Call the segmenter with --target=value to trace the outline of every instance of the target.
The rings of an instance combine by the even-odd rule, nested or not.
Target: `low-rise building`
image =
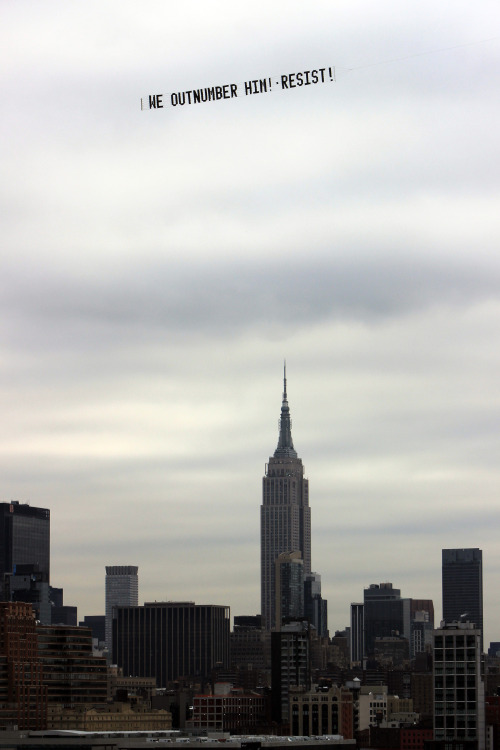
[[[55,704],[49,707],[48,721],[50,730],[76,730],[89,732],[140,731],[170,730],[172,726],[172,717],[170,712],[165,710],[155,710],[143,705],[132,706],[128,703],[116,702],[103,707],[91,707],[76,704],[71,707],[65,707],[59,704]]]
[[[376,726],[387,720],[387,705],[388,701],[387,686],[361,686],[358,699],[359,701],[359,730],[364,730],[371,726]]]
[[[120,695],[126,694],[128,695],[133,694],[150,701],[156,690],[156,679],[153,677],[143,677],[133,676],[127,677],[123,675],[123,670],[115,665],[108,667],[108,701],[116,699],[121,700]]]
[[[289,711],[291,719],[290,732],[293,736],[308,736],[341,735],[346,739],[354,738],[353,693],[347,688],[334,685],[326,690],[319,688],[308,691],[291,688],[290,693],[290,707]]]
[[[193,716],[186,724],[187,728],[212,732],[230,732],[234,734],[253,733],[260,727],[265,725],[267,714],[267,700],[258,693],[245,693],[241,690],[229,688],[225,690],[221,687],[216,694],[195,695],[193,702]]]
[[[424,744],[433,740],[433,732],[432,728],[423,728],[412,726],[410,727],[401,727],[400,734],[400,746],[401,750],[424,750]]]

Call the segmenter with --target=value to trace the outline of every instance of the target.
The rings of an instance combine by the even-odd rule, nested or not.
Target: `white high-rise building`
[[[138,606],[138,566],[106,566],[105,593],[105,636],[106,646],[110,654],[112,653],[112,632],[113,608],[117,606]]]

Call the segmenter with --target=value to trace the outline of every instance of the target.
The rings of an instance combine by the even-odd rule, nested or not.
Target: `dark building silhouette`
[[[259,615],[242,615],[234,617],[234,627],[261,628],[263,625],[262,621],[262,617],[259,613]]]
[[[78,624],[77,611],[77,606],[64,605],[64,593],[63,588],[57,588],[50,586],[49,593],[49,597],[51,609],[51,620],[46,624],[77,626]]]
[[[62,587],[57,587],[49,586],[49,598],[51,606],[56,607],[62,607],[64,604],[64,591]]]
[[[443,620],[447,623],[458,622],[466,620],[473,623],[483,632],[483,597],[482,574],[482,551],[477,548],[469,548],[465,549],[442,549],[442,590]]]
[[[105,642],[105,615],[85,615],[83,621],[78,622],[80,627],[89,627],[92,633],[92,638],[97,640],[99,644]]]
[[[419,653],[431,648],[434,623],[434,609],[432,600],[424,599],[403,598],[399,589],[394,589],[392,583],[371,584],[364,592],[364,604],[351,604],[351,624],[357,641],[351,642],[354,649],[353,653],[358,656],[361,639],[360,627],[363,625],[364,657],[373,657],[375,653],[375,639],[383,639],[388,643],[387,639],[395,638],[404,639],[408,642],[408,655],[412,660]],[[377,648],[380,657],[381,651],[379,642]],[[401,654],[406,647],[401,643]],[[359,658],[355,659],[351,656],[352,661],[359,662]]]
[[[351,664],[361,665],[365,654],[364,639],[364,603],[351,603],[350,626],[350,658]]]
[[[5,575],[13,573],[16,565],[36,565],[38,571],[48,583],[50,579],[50,513],[48,509],[39,508],[13,501],[9,503],[0,503],[0,600],[6,600],[5,583]]]
[[[365,641],[365,656],[373,656],[375,649],[375,639],[405,634],[405,620],[409,625],[410,613],[410,599],[401,599],[400,590],[393,588],[392,583],[382,583],[380,584],[371,584],[364,592],[364,605],[363,609]]]
[[[319,637],[325,637],[328,635],[327,612],[327,601],[321,597],[321,577],[318,573],[312,572],[305,576],[304,585],[304,616],[310,624],[314,626]]]
[[[13,572],[5,574],[5,586],[4,588],[5,600],[29,603],[32,605],[36,619],[45,624],[50,624],[51,620],[51,608],[49,598],[49,589],[48,574],[44,571],[40,571],[38,565],[32,564],[15,564]]]
[[[311,524],[309,500],[308,480],[304,478],[304,467],[293,446],[290,413],[287,397],[286,374],[285,370],[278,445],[266,468],[263,480],[263,502],[261,508],[261,611],[266,629],[271,630],[280,625],[276,621],[276,606],[275,561],[282,552],[300,552],[302,556],[304,575],[311,573]]]
[[[231,667],[235,670],[249,670],[255,674],[255,684],[262,683],[264,680],[263,672],[270,669],[270,633],[262,627],[237,623],[238,618],[234,617],[235,622],[233,631],[230,635],[230,643]],[[243,617],[243,621],[250,619]]]
[[[154,602],[135,607],[116,607],[113,623],[113,662],[122,668],[124,676],[156,677],[158,687],[165,687],[170,683],[182,677],[195,677],[207,679],[216,666],[229,667],[229,654],[230,616],[229,607],[214,605],[196,605],[191,602]]]
[[[78,624],[77,607],[70,605],[64,605],[61,607],[53,607],[51,611],[51,625],[60,625],[77,626]]]

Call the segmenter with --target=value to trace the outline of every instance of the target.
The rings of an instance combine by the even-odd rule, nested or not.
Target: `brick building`
[[[36,624],[33,608],[30,604],[18,602],[0,602],[0,729],[16,725],[19,729],[36,730],[45,729],[47,718],[47,689],[43,682],[43,671],[41,661],[38,654]]]

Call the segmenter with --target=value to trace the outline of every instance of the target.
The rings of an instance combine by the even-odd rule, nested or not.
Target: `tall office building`
[[[365,653],[364,642],[364,603],[351,603],[350,628],[350,658],[351,664],[362,664]]]
[[[485,718],[484,685],[481,664],[481,631],[471,622],[454,621],[453,623],[444,623],[442,627],[433,632],[433,673],[434,695],[434,740],[444,742],[446,747],[467,747],[485,750]]]
[[[375,648],[375,639],[396,636],[404,636],[409,639],[410,621],[410,599],[403,599],[400,594],[400,589],[395,589],[390,581],[378,584],[371,584],[364,592],[363,614],[364,620],[364,638],[365,656],[373,657]]]
[[[272,630],[279,626],[275,617],[276,590],[275,581],[275,561],[282,552],[298,552],[302,554],[304,577],[311,573],[311,523],[309,503],[308,480],[304,478],[304,467],[293,446],[290,413],[287,396],[286,368],[284,374],[284,389],[282,402],[278,445],[266,468],[263,480],[263,502],[261,508],[261,609],[266,629]]]
[[[21,730],[42,730],[47,728],[47,688],[39,653],[35,615],[31,604],[22,602],[1,602],[0,610],[0,731],[16,725]]]
[[[442,549],[442,589],[443,619],[447,624],[455,621],[468,620],[483,632],[483,598],[482,575],[482,551],[476,547],[467,549]]]
[[[229,649],[230,619],[229,607],[218,605],[196,605],[191,602],[155,602],[133,607],[117,607],[114,625],[113,650],[113,661],[122,668],[125,676],[156,677],[158,687],[164,687],[180,678],[208,678],[215,667],[228,668],[230,661]]]
[[[48,582],[50,578],[50,510],[39,508],[13,501],[9,503],[0,503],[0,599],[6,599],[5,582],[5,575],[15,572],[16,565],[37,565],[37,570]]]
[[[105,593],[105,636],[106,646],[111,654],[112,649],[113,617],[114,608],[118,606],[138,606],[138,566],[106,566]]]

